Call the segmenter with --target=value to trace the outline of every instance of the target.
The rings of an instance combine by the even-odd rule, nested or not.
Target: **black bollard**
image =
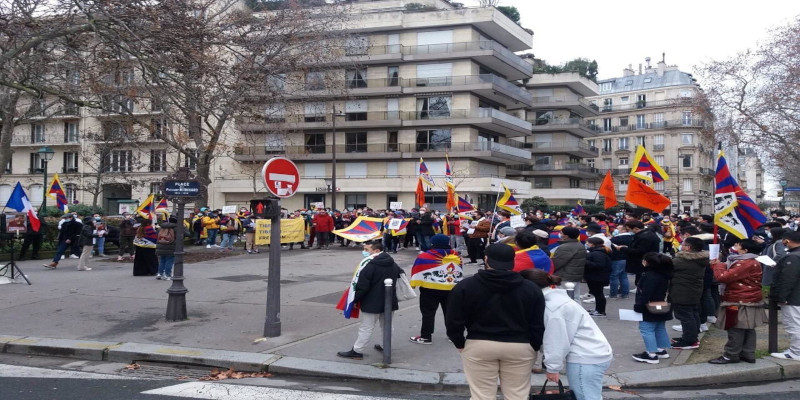
[[[391,364],[391,347],[392,325],[392,320],[394,292],[392,288],[393,283],[392,279],[384,279],[385,291],[384,319],[383,328],[383,363],[387,365]]]
[[[768,352],[773,353],[778,352],[778,313],[779,307],[773,299],[769,299],[768,324]]]

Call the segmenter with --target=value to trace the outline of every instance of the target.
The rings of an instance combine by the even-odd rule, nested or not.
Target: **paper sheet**
[[[720,244],[709,244],[709,259],[712,261],[719,259],[720,251]]]
[[[773,260],[773,259],[768,256],[764,255],[763,255],[756,257],[757,261],[768,266],[774,266],[778,264]]]
[[[629,309],[619,309],[619,319],[622,321],[643,321],[643,316],[642,314]]]

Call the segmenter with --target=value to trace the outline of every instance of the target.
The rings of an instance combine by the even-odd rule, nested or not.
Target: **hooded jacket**
[[[587,252],[583,244],[576,239],[565,239],[558,242],[558,246],[553,252],[551,257],[554,264],[554,275],[560,276],[564,281],[573,282],[580,282],[584,277],[585,260]]]
[[[543,321],[545,304],[542,292],[533,282],[523,279],[519,273],[508,270],[481,270],[473,276],[465,279],[456,285],[450,293],[445,320],[448,336],[458,350],[464,348],[466,339],[514,343],[529,343],[536,351],[540,348],[545,327]],[[465,339],[464,329],[468,331]]]
[[[659,252],[659,246],[662,240],[650,229],[646,228],[634,234],[634,237],[630,245],[624,250],[627,255],[626,266],[626,273],[642,273],[643,270],[642,261],[644,254],[651,252]]]
[[[770,297],[779,304],[785,302],[790,306],[800,306],[800,247],[796,247],[787,251],[787,253],[777,264],[774,278],[772,282],[770,293]]]
[[[595,247],[590,248],[586,256],[584,278],[589,281],[603,282],[605,286],[610,282],[611,264],[611,259],[605,247]]]
[[[564,360],[569,363],[590,364],[600,364],[612,360],[613,354],[611,346],[590,315],[562,289],[543,288],[542,292],[544,296],[546,306],[544,315],[545,329],[543,341],[544,365],[548,373],[558,373],[564,368]]]
[[[360,308],[362,312],[379,314],[384,312],[385,298],[385,291],[384,280],[388,278],[393,280],[393,284],[391,290],[393,291],[392,310],[396,310],[399,308],[396,293],[396,283],[403,271],[387,253],[381,252],[372,259],[364,268],[360,273],[356,284],[354,301],[360,304]]]
[[[709,251],[703,251],[696,252],[692,251],[682,251],[677,253],[673,259],[673,276],[671,281],[669,295],[671,303],[682,305],[700,305],[702,295],[704,287],[704,279],[706,271],[709,267]]]
[[[83,221],[83,225],[80,233],[79,244],[81,246],[89,246],[93,245],[94,233],[94,220],[90,217],[86,217]]]

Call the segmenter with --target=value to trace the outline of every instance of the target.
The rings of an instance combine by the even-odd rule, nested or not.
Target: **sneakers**
[[[594,295],[586,293],[588,294],[583,294],[579,296],[582,300],[586,299],[593,298],[593,296]]]
[[[666,359],[670,358],[670,357],[666,349],[664,349],[655,353],[658,358],[661,359]]]
[[[344,352],[337,352],[337,356],[344,358],[347,358],[355,360],[362,360],[363,358],[363,354],[361,353],[355,352],[352,348],[351,350]]]
[[[91,271],[92,269],[93,268],[86,267],[84,268],[78,268],[78,271]]]
[[[164,276],[163,275],[162,280],[168,281],[171,281],[172,280],[171,276]]]
[[[589,312],[589,315],[593,317],[607,317],[607,314],[605,313],[601,313],[595,310],[593,310]]]
[[[637,361],[640,362],[651,364],[658,364],[659,362],[659,357],[656,355],[650,356],[650,354],[646,351],[641,353],[635,354],[632,355],[632,358]]]
[[[592,298],[588,298],[581,301],[584,303],[589,304],[594,304],[596,301],[594,297],[590,297]]]
[[[207,247],[205,248],[210,249],[211,247],[211,245],[209,244],[205,246]]]
[[[772,353],[770,354],[772,357],[784,360],[800,361],[800,357],[795,356],[790,353],[787,350],[786,352]]]
[[[43,266],[49,269],[55,269],[59,263],[53,262],[49,264],[43,264]]]
[[[709,329],[708,325],[705,323],[704,323],[699,326],[699,331],[702,332],[707,332]]]
[[[162,279],[162,275],[161,274],[157,274],[155,277],[156,280],[160,280]]]
[[[685,342],[680,339],[673,342],[671,347],[674,349],[686,350],[695,349],[699,348],[699,342],[697,341],[693,343]]]
[[[416,337],[411,337],[409,338],[410,342],[418,344],[423,344],[428,345],[432,344],[432,339],[422,338],[424,337],[418,336],[414,336]]]
[[[68,258],[73,259],[79,259],[80,257],[74,254],[73,254]]]
[[[674,331],[681,332],[682,332],[682,325],[672,325],[672,327],[671,327]]]

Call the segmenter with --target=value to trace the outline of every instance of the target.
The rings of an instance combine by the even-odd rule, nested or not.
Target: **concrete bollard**
[[[393,280],[391,279],[384,279],[385,291],[384,319],[383,328],[383,363],[387,365],[391,364],[391,347],[392,325],[392,308],[394,296],[394,291],[392,290]]]

